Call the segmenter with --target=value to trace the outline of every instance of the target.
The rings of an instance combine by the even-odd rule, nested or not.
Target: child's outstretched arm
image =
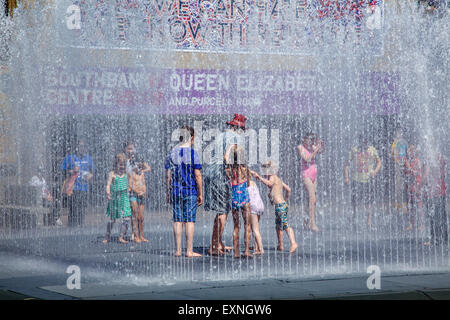
[[[145,162],[142,163],[144,167],[145,168],[141,171],[143,172],[146,173],[144,172],[149,172],[151,171],[151,167]]]
[[[111,200],[112,198],[111,199],[110,188],[111,184],[113,181],[114,177],[114,173],[115,172],[111,171],[108,176],[106,187],[106,194],[108,199]]]
[[[257,174],[255,174],[255,178],[259,180],[268,187],[271,188],[272,188],[275,183],[275,178],[276,177],[272,176],[268,179],[266,179],[262,177]]]

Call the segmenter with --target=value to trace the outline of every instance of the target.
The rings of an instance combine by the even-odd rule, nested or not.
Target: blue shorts
[[[194,224],[196,220],[197,200],[197,195],[184,197],[176,196],[172,195],[172,202],[173,222],[194,222]]]
[[[139,196],[133,192],[130,193],[129,201],[132,202],[137,202],[138,205],[143,205],[144,203],[144,196]]]

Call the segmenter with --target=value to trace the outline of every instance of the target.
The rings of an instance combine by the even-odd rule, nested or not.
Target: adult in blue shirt
[[[202,166],[198,155],[192,147],[194,143],[194,129],[188,126],[184,126],[179,139],[180,143],[172,149],[165,163],[166,174],[167,198],[167,202],[172,204],[173,222],[173,229],[176,246],[175,256],[181,256],[181,236],[184,224],[186,237],[186,257],[200,257],[201,254],[193,252],[193,246],[194,226],[196,219],[196,215],[197,207],[203,204],[202,177],[201,172]]]
[[[77,145],[73,153],[66,155],[60,169],[63,171],[66,178],[71,176],[77,173],[77,177],[74,184],[72,194],[67,198],[68,202],[67,202],[69,210],[68,223],[69,227],[84,225],[84,221],[87,205],[89,189],[89,184],[93,176],[93,172],[95,168],[93,161],[90,155],[87,154],[86,146],[84,141],[80,140]]]

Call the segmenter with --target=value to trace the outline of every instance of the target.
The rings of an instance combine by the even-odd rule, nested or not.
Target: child
[[[261,177],[255,173],[255,178],[259,180],[270,188],[269,198],[271,203],[275,205],[276,225],[276,229],[278,240],[278,250],[283,251],[283,230],[286,231],[290,241],[290,253],[293,253],[298,248],[298,244],[296,243],[293,230],[288,223],[288,206],[287,201],[291,191],[290,187],[284,183],[277,175],[278,171],[276,164],[271,161],[263,165],[264,174],[266,178]],[[283,196],[283,191],[286,191],[286,201]]]
[[[130,203],[128,193],[129,186],[126,171],[126,155],[120,152],[115,158],[113,171],[109,172],[106,188],[106,193],[109,200],[107,207],[107,215],[111,218],[107,225],[107,229],[106,236],[102,243],[106,243],[110,241],[110,236],[111,230],[116,220],[117,219],[121,219],[121,230],[119,238],[119,242],[126,244],[129,242],[124,239],[127,232],[131,214]]]
[[[233,244],[234,258],[241,258],[239,247],[240,219],[239,212],[242,212],[244,223],[244,242],[245,250],[243,256],[253,257],[249,250],[251,234],[249,221],[250,215],[250,202],[249,193],[247,188],[249,175],[250,171],[245,161],[245,153],[243,148],[236,145],[231,145],[227,150],[224,157],[227,166],[226,173],[232,184],[232,211],[234,224],[233,237]]]
[[[130,202],[132,210],[132,240],[138,243],[143,242],[148,242],[148,240],[143,237],[144,225],[144,219],[143,215],[144,209],[144,201],[146,193],[145,173],[151,171],[151,168],[144,162],[139,162],[131,171],[129,175],[129,180]]]
[[[261,238],[259,226],[259,221],[264,212],[264,204],[261,198],[258,187],[254,180],[252,179],[252,175],[254,175],[254,172],[250,171],[249,180],[249,184],[248,189],[250,201],[250,210],[251,214],[250,218],[251,222],[251,227],[255,240],[255,248],[253,254],[264,254],[264,251]]]

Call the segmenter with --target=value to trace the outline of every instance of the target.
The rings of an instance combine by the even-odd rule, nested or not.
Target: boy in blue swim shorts
[[[295,240],[293,228],[289,226],[288,219],[288,206],[287,201],[290,195],[291,190],[289,186],[284,183],[277,175],[278,171],[278,167],[272,160],[267,163],[262,165],[263,173],[266,178],[264,178],[255,173],[254,172],[255,178],[259,180],[266,185],[270,189],[269,196],[271,202],[275,207],[275,220],[278,243],[277,250],[284,251],[283,242],[283,231],[287,232],[290,242],[290,248],[289,252],[291,253],[295,252],[298,247],[298,245]]]

